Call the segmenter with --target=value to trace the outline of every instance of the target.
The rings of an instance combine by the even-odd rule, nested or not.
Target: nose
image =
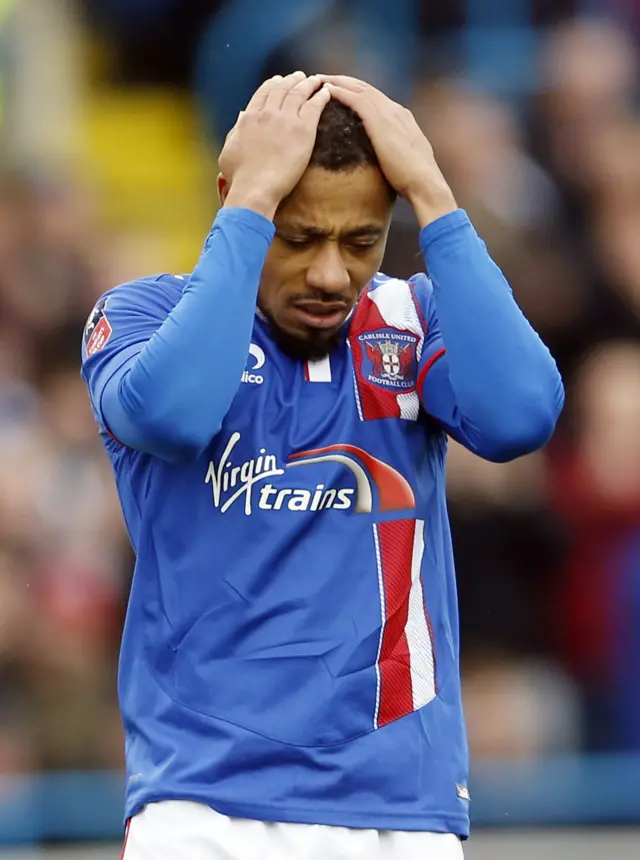
[[[306,279],[309,287],[333,294],[347,294],[351,281],[350,276],[337,243],[332,241],[327,241],[320,247],[307,271]]]

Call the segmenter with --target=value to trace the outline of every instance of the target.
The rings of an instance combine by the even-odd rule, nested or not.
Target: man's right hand
[[[279,204],[296,186],[308,166],[315,142],[319,118],[330,97],[330,93],[317,76],[307,77],[302,71],[283,77],[277,76],[270,79],[261,85],[227,137],[219,159],[219,168],[228,185],[228,193],[224,201],[224,207],[236,206],[253,209],[272,220]]]

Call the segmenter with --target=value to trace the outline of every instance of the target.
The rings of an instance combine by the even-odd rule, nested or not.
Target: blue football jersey
[[[259,268],[273,225],[232,212],[221,215],[207,246],[243,266],[249,257],[233,239],[263,229],[251,266],[256,286],[242,294],[248,315],[245,370],[234,377],[228,407],[200,449],[187,458],[163,457],[126,447],[105,419],[105,398],[122,393],[121,373],[149,345],[163,360],[162,385],[143,408],[157,412],[155,401],[172,402],[177,424],[189,422],[182,403],[197,409],[190,341],[184,346],[182,376],[169,379],[173,353],[161,351],[180,325],[174,314],[185,308],[207,350],[207,369],[196,392],[204,412],[238,340],[228,343],[225,329],[194,313],[196,293],[213,307],[220,301],[203,275],[183,278],[165,275],[119,286],[101,298],[86,324],[82,368],[104,444],[112,463],[126,524],[137,558],[124,630],[119,673],[119,695],[126,737],[127,818],[151,800],[184,799],[205,803],[227,816],[369,828],[468,833],[467,747],[461,699],[456,586],[445,496],[446,428],[475,450],[487,438],[487,456],[497,458],[543,444],[561,407],[562,389],[553,361],[514,303],[510,291],[462,212],[441,220],[423,240],[443,245],[432,265],[445,296],[436,309],[433,283],[421,274],[408,282],[379,275],[365,289],[328,357],[304,363],[286,356],[273,341],[267,321],[254,308]],[[460,295],[472,305],[471,321],[463,328]],[[445,349],[439,321],[449,325]]]
[[[126,522],[137,557],[121,653],[119,691],[127,739],[128,817],[148,800],[179,797],[203,801],[227,815],[365,827],[467,832],[467,752],[460,695],[456,593],[445,501],[445,437],[420,408],[418,379],[443,349],[438,331],[426,333],[424,319],[430,315],[428,282],[422,277],[411,283],[379,277],[363,295],[344,329],[345,337],[326,359],[305,364],[286,357],[271,340],[268,324],[257,315],[239,390],[217,436],[198,460],[177,466],[126,448],[108,434],[97,406],[96,415],[115,473]],[[167,276],[115,288],[99,302],[87,328],[84,371],[95,393],[113,351],[121,354],[157,328],[181,297],[184,280]],[[225,343],[219,342],[220,362],[225,362]]]

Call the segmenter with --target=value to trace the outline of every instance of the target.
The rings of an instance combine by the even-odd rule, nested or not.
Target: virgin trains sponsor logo
[[[415,498],[409,483],[397,470],[358,447],[346,444],[338,444],[291,454],[285,464],[279,464],[277,457],[261,448],[258,456],[241,461],[235,459],[234,453],[242,435],[236,431],[230,438],[218,462],[210,462],[204,482],[211,485],[213,506],[224,514],[236,503],[243,505],[245,515],[250,516],[256,508],[263,511],[316,512],[326,510],[352,510],[357,513],[389,512],[415,508]],[[312,487],[287,487],[284,477],[290,469],[319,464],[339,464],[351,474],[353,487],[332,487],[318,482]]]

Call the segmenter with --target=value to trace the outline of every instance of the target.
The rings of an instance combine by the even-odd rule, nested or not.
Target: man
[[[517,307],[507,284],[456,202],[413,115],[373,88],[349,77],[308,77],[299,73],[261,85],[227,139],[220,160],[222,205],[194,272],[188,277],[159,276],[118,287],[100,300],[85,330],[83,371],[106,448],[112,461],[125,518],[137,556],[122,649],[119,691],[126,736],[128,837],[124,860],[331,858],[458,858],[468,830],[467,750],[461,705],[455,584],[445,501],[446,433],[489,460],[507,460],[536,449],[550,437],[563,402],[563,389],[554,362]],[[415,209],[430,280],[421,274],[408,283],[378,274],[396,194],[404,195]]]

